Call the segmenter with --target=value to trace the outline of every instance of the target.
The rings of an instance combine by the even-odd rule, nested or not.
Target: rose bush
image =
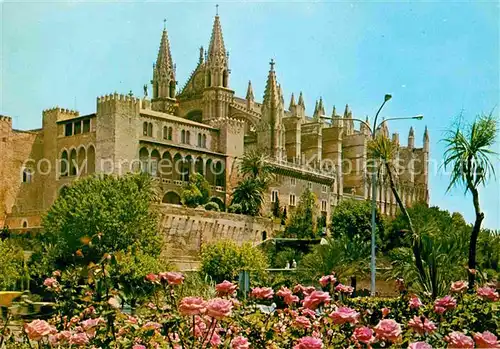
[[[145,273],[142,282],[153,290],[151,297],[139,305],[134,315],[124,311],[118,291],[108,287],[103,294],[95,291],[96,286],[105,283],[106,273],[93,273],[90,283],[71,290],[66,289],[60,273],[54,273],[45,284],[48,292],[54,293],[57,299],[72,292],[78,295],[78,301],[72,304],[73,309],[70,313],[67,306],[60,308],[52,318],[46,320],[36,320],[26,323],[20,335],[9,335],[5,337],[7,348],[132,348],[136,349],[153,348],[217,348],[240,349],[258,348],[267,349],[384,348],[499,348],[498,331],[499,325],[497,291],[491,287],[479,287],[474,294],[463,293],[461,283],[456,283],[449,289],[455,296],[445,296],[435,301],[403,292],[398,298],[346,298],[344,289],[331,287],[331,293],[300,285],[289,288],[283,287],[276,291],[267,287],[256,287],[243,299],[235,299],[237,285],[227,280],[216,285],[212,296],[194,296],[185,290],[185,277],[182,273],[166,272],[162,273]],[[265,308],[257,305],[285,299],[283,309]],[[439,307],[446,311],[435,311]]]

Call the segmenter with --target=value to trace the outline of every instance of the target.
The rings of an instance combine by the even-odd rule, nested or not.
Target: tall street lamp
[[[371,226],[371,285],[370,290],[371,296],[375,296],[376,290],[375,282],[376,276],[376,258],[375,254],[376,246],[376,212],[377,206],[376,199],[377,187],[376,189],[377,175],[377,171],[373,171],[372,176],[372,203]],[[376,130],[384,123],[391,120],[413,120],[411,119],[419,120],[423,119],[423,115],[419,115],[411,117],[395,117],[386,119],[377,124],[378,117],[383,107],[392,97],[390,94],[386,94],[382,103],[375,116],[372,128],[366,121],[356,118],[336,118],[328,116],[320,116],[324,119],[337,120],[349,120],[358,121],[366,126],[370,132],[371,139],[374,140],[376,136]],[[374,164],[376,159],[372,159]]]

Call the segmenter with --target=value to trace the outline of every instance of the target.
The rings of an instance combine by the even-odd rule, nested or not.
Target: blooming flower
[[[316,290],[315,289],[313,286],[311,286],[305,287],[300,284],[297,284],[293,289],[293,293],[301,293],[305,295],[305,296],[309,295]]]
[[[313,291],[305,298],[303,302],[303,307],[311,309],[315,309],[323,303],[328,302],[331,300],[330,296],[328,292],[317,291]]]
[[[135,344],[132,348],[133,349],[145,349],[147,348],[143,345],[139,344]]]
[[[448,348],[458,348],[463,349],[474,348],[474,342],[472,338],[460,332],[456,331],[455,331],[453,332],[452,332],[443,339],[447,342],[448,342]]]
[[[293,295],[292,292],[292,291],[285,287],[282,287],[281,289],[277,291],[276,295],[284,298],[284,302],[289,305],[299,301],[299,300],[298,296]]]
[[[432,346],[425,342],[412,342],[414,343],[410,343],[408,348],[411,349],[432,349]]]
[[[302,328],[306,329],[311,327],[311,323],[309,319],[304,316],[297,316],[294,321],[294,325],[299,328]]]
[[[459,281],[454,282],[451,284],[450,291],[453,293],[462,293],[466,291],[468,287],[468,282],[461,280]]]
[[[44,280],[44,286],[45,286],[50,289],[55,288],[59,285],[56,279],[54,278],[48,278]]]
[[[348,294],[351,295],[353,293],[354,289],[353,287],[344,285],[343,284],[339,284],[335,287],[335,291]]]
[[[160,324],[156,322],[150,322],[152,321],[148,322],[142,326],[142,329],[147,330],[157,330],[161,328],[162,327],[161,324]]]
[[[363,327],[359,327],[354,330],[353,337],[356,341],[363,343],[368,344],[372,343],[375,339],[373,335],[373,330],[368,327],[364,326]]]
[[[383,317],[387,317],[387,315],[392,311],[389,308],[385,307],[381,309],[382,315]]]
[[[225,280],[221,283],[220,283],[215,286],[217,294],[219,297],[228,296],[232,295],[236,290],[238,286],[226,280]]]
[[[333,321],[336,324],[340,324],[349,323],[353,324],[357,323],[359,318],[360,314],[353,309],[352,309],[348,307],[341,307],[336,310],[337,311],[332,312],[329,316]]]
[[[417,316],[413,316],[415,317],[408,322],[408,326],[414,330],[416,332],[420,334],[425,334],[434,332],[437,328],[434,323],[423,316],[419,317]]]
[[[72,334],[71,338],[69,339],[69,343],[73,345],[83,346],[88,344],[90,340],[88,336],[85,332],[79,332],[81,333],[76,333]]]
[[[158,274],[161,281],[167,281],[169,285],[179,285],[183,283],[184,277],[182,273],[174,272],[162,272]]]
[[[382,340],[386,340],[394,342],[398,340],[401,334],[401,326],[395,321],[391,319],[383,319],[375,326],[374,330],[376,334],[376,337]]]
[[[83,330],[85,332],[91,337],[95,336],[96,328],[100,323],[104,322],[104,320],[100,318],[95,318],[97,319],[89,319],[85,320],[80,323]]]
[[[219,298],[215,298],[208,301],[206,307],[207,311],[207,315],[208,315],[218,320],[220,320],[227,316],[231,315],[231,310],[233,306],[233,304],[230,300]]]
[[[302,337],[298,342],[293,348],[294,349],[321,349],[323,348],[323,344],[321,340],[322,339],[311,337]]]
[[[314,319],[316,316],[316,312],[308,308],[303,308],[302,311],[302,315],[307,316],[308,316]]]
[[[207,303],[202,298],[198,297],[186,297],[181,300],[179,307],[179,311],[182,315],[186,316],[190,316],[199,315],[205,312]]]
[[[336,281],[336,277],[335,279],[334,275],[325,275],[327,276],[323,276],[319,279],[319,283],[320,283],[322,287],[326,287],[329,283],[334,284]]]
[[[150,282],[155,283],[157,283],[159,279],[159,276],[153,273],[150,273],[146,275],[145,279]]]
[[[484,286],[486,287],[478,288],[477,293],[477,294],[480,298],[484,300],[497,301],[499,298],[499,294],[491,287],[490,287]]]
[[[231,349],[248,349],[250,348],[250,344],[248,341],[248,339],[242,336],[237,336],[239,337],[236,337],[231,341],[230,346]]]
[[[474,339],[477,348],[499,348],[500,344],[496,336],[492,333],[488,331],[486,331],[482,333],[477,333],[473,335]]]
[[[37,319],[28,324],[25,325],[24,329],[30,340],[38,341],[50,334],[54,334],[57,332],[54,327],[49,325],[46,321]]]
[[[455,308],[457,303],[455,299],[448,295],[444,297],[436,300],[434,304],[434,311],[439,314],[445,313],[443,312],[447,310],[453,309]]]
[[[273,289],[268,287],[259,288],[261,287],[259,287],[255,287],[257,288],[253,288],[250,294],[250,296],[255,298],[258,299],[270,299],[273,297],[274,293]]]
[[[410,298],[409,305],[411,309],[417,309],[422,306],[423,306],[423,304],[419,298],[416,296],[414,295]]]

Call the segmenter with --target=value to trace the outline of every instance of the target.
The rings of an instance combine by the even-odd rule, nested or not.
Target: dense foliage
[[[306,188],[301,195],[297,206],[288,221],[283,235],[284,237],[307,238],[314,238],[318,236],[317,226],[315,221],[315,217],[317,213],[317,207],[316,196],[310,190]]]
[[[210,191],[210,186],[208,182],[202,174],[198,173],[195,173],[190,176],[189,182],[185,185],[181,194],[181,202],[185,205],[189,207],[196,207],[200,205],[204,205],[208,203],[209,199]]]
[[[236,280],[240,272],[244,270],[250,272],[253,280],[263,276],[268,265],[267,259],[265,255],[260,249],[253,247],[251,243],[246,243],[239,245],[231,240],[222,240],[215,242],[206,244],[202,246],[201,259],[201,265],[200,269],[203,274],[207,275],[217,282],[221,282],[224,280]]]
[[[23,250],[13,243],[8,239],[4,240],[0,239],[0,290],[7,290],[14,289],[19,282],[24,278],[25,274],[23,266],[24,257],[23,254]]]

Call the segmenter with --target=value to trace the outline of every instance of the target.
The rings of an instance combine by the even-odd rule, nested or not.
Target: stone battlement
[[[130,114],[138,114],[141,107],[141,99],[132,96],[115,93],[106,95],[97,97],[97,107],[98,113],[111,113],[115,112],[120,111]]]
[[[56,113],[64,114],[70,117],[77,117],[79,116],[79,112],[78,111],[64,108],[61,108],[57,106],[55,107],[43,110],[43,113],[58,112]]]
[[[212,127],[219,128],[222,126],[228,125],[231,129],[238,128],[243,128],[245,123],[246,122],[238,119],[227,117],[223,117],[219,118],[210,120],[210,123]]]
[[[140,99],[132,96],[115,93],[106,95],[98,97],[97,98],[97,103],[100,104],[110,101],[113,101],[128,102],[132,104],[138,104],[140,103]]]

